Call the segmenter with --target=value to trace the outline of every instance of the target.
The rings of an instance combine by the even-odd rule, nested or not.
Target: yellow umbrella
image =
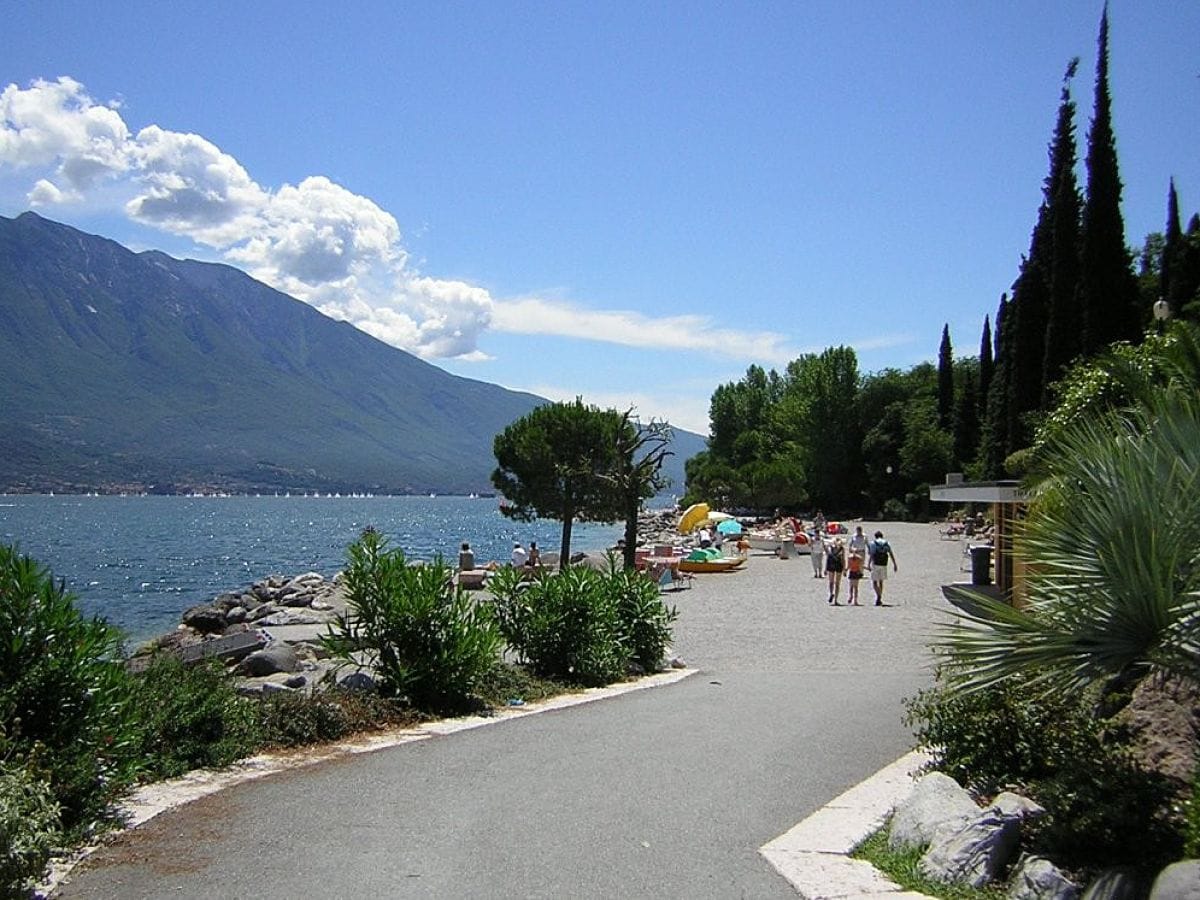
[[[708,504],[704,503],[698,503],[690,506],[685,510],[679,520],[677,528],[680,533],[688,533],[701,523],[706,521],[710,510]]]

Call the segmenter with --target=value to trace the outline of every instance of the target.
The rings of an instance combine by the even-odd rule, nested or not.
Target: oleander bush
[[[151,778],[172,778],[196,768],[220,768],[256,752],[262,742],[255,703],[237,695],[230,677],[220,663],[212,660],[188,667],[173,656],[163,654],[156,657],[145,671],[134,677],[134,693],[136,700],[138,741],[137,750],[142,763],[142,774]]]
[[[415,707],[432,711],[458,710],[468,705],[479,682],[498,661],[502,638],[489,608],[479,605],[453,582],[453,570],[439,558],[428,564],[410,565],[401,549],[388,549],[386,540],[374,529],[367,529],[348,551],[349,560],[344,579],[349,614],[333,625],[324,641],[326,649],[347,666],[367,663],[375,669],[383,695],[405,698]]]
[[[27,896],[32,884],[42,876],[52,851],[61,837],[59,807],[48,784],[34,776],[26,767],[7,762],[0,758],[0,898],[14,898]],[[0,750],[4,742],[0,732]]]
[[[12,757],[25,760],[30,773],[47,784],[61,809],[61,825],[69,837],[81,837],[106,816],[111,802],[135,778],[137,729],[131,706],[131,684],[120,656],[120,633],[99,618],[87,619],[77,609],[74,596],[43,567],[11,546],[0,545],[0,729],[5,733]]]
[[[671,624],[677,617],[677,612],[663,603],[658,586],[635,569],[614,570],[607,576],[610,588],[616,593],[618,618],[622,642],[630,652],[632,662],[645,672],[653,672],[661,669],[665,653],[672,640]]]
[[[608,684],[626,676],[633,661],[645,671],[660,669],[663,653],[671,638],[670,624],[676,614],[663,605],[656,586],[642,575],[612,570],[605,573],[586,567],[572,567],[528,581],[519,570],[500,570],[489,582],[498,624],[511,650],[537,675],[588,685]]]
[[[295,747],[337,740],[358,733],[376,730],[389,726],[414,723],[419,718],[393,700],[366,692],[346,690],[336,687],[309,695],[301,692],[276,694],[262,699],[259,710],[260,731],[264,745],[271,747]]]
[[[1163,776],[1141,769],[1134,758],[1126,732],[1097,714],[1097,692],[1037,692],[1018,676],[995,685],[967,693],[935,687],[907,701],[907,723],[913,726],[919,745],[932,753],[932,767],[949,775],[979,796],[990,796],[1009,787],[1022,790],[1048,810],[1047,815],[1028,829],[1027,848],[1072,869],[1093,870],[1113,865],[1158,867],[1179,858],[1183,840],[1183,824],[1172,808],[1172,786]]]

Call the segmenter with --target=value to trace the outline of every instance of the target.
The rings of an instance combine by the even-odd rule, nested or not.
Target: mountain
[[[26,213],[14,219],[0,218],[0,469],[0,491],[122,490],[173,493],[193,490],[460,493],[490,490],[493,435],[545,399],[448,373],[224,265],[177,260],[154,250],[137,254],[111,241]],[[669,473],[682,492],[682,461],[704,447],[701,437],[679,430]]]

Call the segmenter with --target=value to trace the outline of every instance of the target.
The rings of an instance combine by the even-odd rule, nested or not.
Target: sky
[[[447,371],[564,401],[577,397],[707,434],[710,394],[754,364],[780,369],[797,356],[841,344],[855,348],[863,373],[935,360],[944,324],[958,356],[977,354],[983,323],[1015,278],[1037,214],[1064,70],[1074,56],[1082,61],[1072,87],[1081,160],[1092,113],[1100,0],[714,2],[278,2],[0,2],[0,216],[29,210],[130,246],[232,265]],[[1114,0],[1109,4],[1111,89],[1128,244],[1164,228],[1168,179],[1174,177],[1185,219],[1200,208],[1200,1]]]

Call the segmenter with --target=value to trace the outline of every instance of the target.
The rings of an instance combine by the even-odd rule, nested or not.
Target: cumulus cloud
[[[793,357],[780,334],[719,329],[705,316],[648,317],[634,312],[598,311],[533,297],[499,302],[478,286],[426,276],[410,269],[397,220],[375,203],[320,175],[272,189],[258,184],[236,159],[200,135],[170,131],[153,124],[132,133],[115,104],[98,104],[76,80],[66,77],[35,81],[25,88],[10,84],[0,94],[0,166],[31,173],[28,203],[38,207],[62,206],[97,198],[116,198],[129,218],[212,248],[249,274],[389,343],[428,358],[486,359],[477,344],[488,327],[515,333],[586,339],[636,347],[704,352],[780,365]]]

